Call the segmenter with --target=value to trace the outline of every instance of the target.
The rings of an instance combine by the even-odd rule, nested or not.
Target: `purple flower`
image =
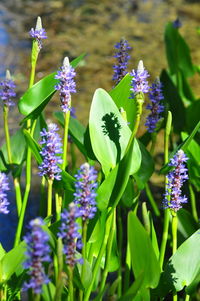
[[[31,28],[31,30],[29,32],[30,37],[34,39],[36,39],[36,40],[38,44],[39,50],[42,48],[42,41],[43,39],[47,39],[47,37],[45,29],[42,28],[42,24],[41,19],[39,16],[37,19],[36,28]]]
[[[37,218],[29,222],[30,231],[24,238],[27,245],[27,250],[25,254],[27,258],[24,264],[24,269],[28,269],[29,281],[24,283],[23,290],[28,290],[29,288],[33,289],[34,293],[39,294],[42,292],[42,284],[46,284],[50,281],[45,273],[43,262],[51,262],[50,253],[50,248],[48,244],[49,238],[48,234],[41,227],[45,224],[41,218]]]
[[[132,93],[132,97],[134,98],[136,94],[141,92],[146,93],[148,93],[149,89],[148,80],[147,82],[147,77],[149,77],[149,75],[147,71],[144,67],[143,65],[143,61],[141,60],[140,59],[137,70],[131,70],[133,71],[129,74],[132,76],[133,76],[131,83],[132,88],[131,89]]]
[[[7,69],[6,75],[6,79],[5,79],[0,82],[0,97],[3,101],[4,105],[9,106],[7,107],[14,106],[15,104],[12,100],[12,98],[16,96],[14,89],[16,87],[13,80],[11,78],[10,73]]]
[[[179,19],[178,17],[172,24],[173,24],[173,27],[178,29],[183,26],[182,25],[182,24],[180,20]]]
[[[80,214],[77,207],[72,202],[69,206],[69,211],[65,210],[64,211],[61,215],[61,224],[60,231],[57,235],[62,239],[63,245],[63,253],[65,254],[65,258],[66,264],[73,268],[76,263],[76,262],[80,262],[80,260],[76,259],[76,248],[82,249],[82,245],[80,240],[81,236],[79,232],[78,233],[79,227],[76,221],[76,220],[80,215]]]
[[[74,201],[77,206],[78,206],[80,214],[84,222],[85,221],[86,221],[93,218],[97,210],[95,201],[96,195],[97,181],[96,183],[97,177],[97,171],[91,165],[90,167],[88,163],[84,163],[80,168],[78,172],[75,176],[76,180],[75,185]]]
[[[127,67],[130,56],[128,55],[128,51],[132,49],[131,48],[128,43],[125,39],[121,39],[121,41],[115,45],[115,47],[118,51],[116,52],[114,56],[117,60],[118,63],[113,66],[114,71],[113,80],[117,82],[115,83],[118,84],[121,80],[127,73]]]
[[[61,155],[62,153],[62,148],[61,139],[58,133],[55,132],[59,130],[57,126],[57,125],[52,123],[48,125],[48,130],[44,129],[41,132],[42,141],[40,141],[40,144],[44,146],[40,152],[40,153],[43,159],[43,161],[39,167],[40,171],[39,174],[40,176],[44,176],[46,175],[49,179],[53,179],[60,180],[61,178],[60,174],[61,170],[58,165],[62,163]]]
[[[65,112],[72,111],[71,106],[71,93],[76,93],[76,84],[74,80],[74,78],[76,74],[74,68],[70,65],[68,57],[65,57],[63,64],[63,65],[60,70],[61,71],[58,71],[55,77],[55,79],[59,79],[59,82],[55,87],[56,90],[60,91],[59,96],[60,94],[61,106],[61,107],[64,113]]]
[[[165,208],[169,208],[175,211],[175,212],[182,208],[182,203],[186,203],[187,201],[187,197],[185,196],[181,196],[181,189],[184,182],[188,179],[187,170],[185,163],[188,159],[183,151],[184,150],[179,150],[176,155],[172,158],[171,159],[169,165],[175,167],[167,176],[168,181],[167,188],[164,201],[164,206]]]
[[[7,195],[6,191],[10,190],[9,187],[8,179],[6,175],[6,174],[0,172],[0,213],[7,214],[10,212],[8,211],[7,207],[9,204],[8,200],[7,199]]]
[[[151,112],[149,116],[148,116],[145,124],[149,133],[153,133],[155,131],[156,127],[157,124],[161,117],[160,116],[160,112],[161,114],[164,110],[164,106],[159,103],[164,99],[164,97],[162,93],[162,85],[160,82],[159,78],[157,78],[150,88],[151,89],[149,95],[151,103],[146,106],[147,109],[151,110]]]

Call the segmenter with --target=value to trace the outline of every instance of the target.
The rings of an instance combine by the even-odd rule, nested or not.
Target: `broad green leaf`
[[[141,161],[141,153],[136,139],[133,139],[133,140],[128,151],[123,158],[119,163],[118,171],[114,187],[110,198],[109,205],[113,207],[117,206],[117,205],[122,197],[125,190],[127,186],[129,178],[134,172],[133,168],[137,169],[134,171],[137,171],[140,163]],[[136,143],[137,148],[133,147]],[[134,151],[135,148],[138,151]]]
[[[133,129],[134,124],[136,116],[136,101],[135,103],[134,99],[130,99],[131,93],[130,89],[131,87],[131,78],[130,74],[126,74],[126,76],[121,80],[117,86],[112,89],[109,93],[112,98],[117,106],[119,108],[117,109],[123,108],[126,113],[127,121],[128,122],[131,129]]]
[[[159,263],[153,248],[149,235],[143,227],[136,215],[132,212],[130,212],[128,218],[128,239],[130,247],[132,267],[134,275],[137,278],[142,272],[144,276],[143,285],[146,288],[155,288],[159,282],[160,274],[160,270]]]
[[[159,250],[157,237],[154,225],[153,220],[151,213],[152,212],[148,212],[149,216],[150,224],[150,236],[152,244],[155,254],[157,258],[158,260],[159,258]]]
[[[194,101],[191,105],[186,108],[186,116],[187,132],[193,131],[192,130],[199,121],[200,119],[199,115],[200,109],[200,100]]]
[[[127,291],[118,301],[133,301],[135,296],[136,296],[138,292],[142,286],[143,284],[144,276],[143,271],[136,279]]]
[[[117,107],[110,96],[105,90],[101,89],[97,89],[95,92],[92,103],[90,113],[89,127],[91,142],[94,153],[96,157],[102,165],[103,170],[106,176],[109,174],[110,170],[114,168],[119,161],[123,158],[126,148],[129,139],[131,135],[131,132],[127,124],[121,115]],[[133,168],[133,173],[136,172],[139,167],[141,162],[139,157],[140,153],[138,150],[138,145],[135,141],[133,152],[134,161]]]
[[[48,103],[55,92],[55,86],[58,82],[58,80],[54,78],[56,73],[56,72],[53,73],[47,76],[35,84],[29,89],[26,92],[20,99],[18,105],[19,110],[21,114],[28,116],[29,114],[29,118],[35,118],[39,115],[46,105]],[[76,67],[80,61],[84,58],[85,54],[82,54],[77,58],[70,63],[73,67]]]
[[[26,149],[26,145],[25,140],[22,129],[18,129],[15,134],[12,135],[10,139],[11,149],[12,160],[13,164],[15,164],[20,165],[22,162],[24,158],[24,154]],[[5,160],[8,165],[8,158],[6,144],[4,144],[1,149],[2,152]]]
[[[42,159],[42,158],[40,154],[41,148],[40,146],[34,139],[26,129],[23,130],[26,141],[32,152],[38,164],[41,164],[43,160]]]
[[[172,114],[173,120],[174,131],[176,132],[180,132],[184,127],[186,123],[185,109],[180,96],[178,93],[177,89],[175,86],[166,70],[163,70],[161,74],[161,75],[160,79],[163,85],[163,92],[164,98],[168,105],[167,109],[168,111],[170,110]]]
[[[160,282],[158,289],[158,293],[161,297],[166,295],[169,291],[178,291],[182,290],[185,286],[190,288],[190,295],[194,290],[198,282],[200,274],[200,258],[199,254],[200,244],[200,229],[191,236],[180,246],[176,252],[169,260],[161,277]]]
[[[24,262],[25,258],[24,251],[25,253],[25,242],[21,242],[18,246],[14,248],[10,251],[4,255],[0,262],[1,268],[1,279],[2,281],[6,281],[9,280],[13,273],[15,273],[15,272],[19,265],[20,265]]]
[[[6,252],[3,247],[1,243],[0,246],[0,261],[6,253]]]
[[[179,149],[182,149],[185,153],[187,150],[187,149],[189,146],[192,140],[198,131],[200,127],[200,120],[197,125],[195,127],[191,133],[181,144],[177,146],[173,152],[169,155],[169,160],[176,154]],[[165,174],[169,172],[172,168],[172,167],[168,165],[168,163],[166,164],[161,168],[160,173]]]
[[[144,145],[139,141],[138,141],[142,157],[141,162],[141,164],[139,170],[133,175],[135,180],[136,180],[138,187],[140,190],[144,189],[145,185],[151,176],[154,170],[154,162],[151,155],[150,154],[146,149]]]
[[[129,178],[126,188],[122,196],[122,199],[123,205],[129,208],[136,202],[138,195],[138,190],[134,189],[134,185],[133,180],[132,178]]]
[[[173,25],[173,23],[169,23],[166,25],[165,32],[165,43],[167,59],[171,74],[176,74],[179,70],[179,69],[183,71],[186,75],[188,77],[192,76],[194,73],[194,68],[192,62],[189,48],[182,36],[180,34],[178,30]]]
[[[101,212],[107,208],[112,191],[115,184],[116,179],[117,175],[118,167],[117,165],[108,175],[98,188],[97,191],[97,199],[96,197],[97,206]]]
[[[44,300],[45,301],[50,301],[54,300],[55,293],[56,289],[54,284],[51,282],[49,282],[49,283],[42,286],[42,297]]]
[[[191,214],[186,210],[182,208],[177,212],[178,218],[178,229],[185,239],[192,235],[198,228],[198,226]]]

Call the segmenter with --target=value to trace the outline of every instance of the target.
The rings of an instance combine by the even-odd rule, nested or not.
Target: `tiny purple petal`
[[[132,48],[130,47],[128,43],[125,39],[121,39],[121,41],[115,45],[115,47],[118,51],[116,52],[114,56],[117,60],[117,65],[116,63],[113,67],[114,71],[113,80],[117,82],[115,83],[118,84],[121,80],[127,73],[127,68],[130,57],[128,53]]]
[[[43,161],[39,166],[40,171],[39,174],[41,176],[46,176],[50,179],[54,179],[59,180],[61,179],[60,172],[61,174],[61,170],[58,164],[62,164],[61,153],[62,155],[62,146],[61,139],[58,133],[55,132],[59,130],[56,124],[49,124],[48,128],[48,132],[45,128],[40,132],[42,139],[39,143],[44,146],[40,152],[40,153],[43,159]]]
[[[181,207],[182,209],[182,203],[187,203],[187,197],[185,196],[181,196],[181,189],[183,184],[188,178],[187,169],[184,163],[188,160],[188,159],[185,154],[182,150],[179,150],[176,155],[172,158],[171,159],[169,165],[175,167],[167,176],[168,181],[167,188],[165,195],[165,198],[163,202],[165,208],[169,208],[175,211],[178,211]]]
[[[132,88],[130,89],[133,93],[132,94],[132,98],[134,98],[136,94],[141,92],[144,93],[148,93],[149,89],[149,85],[147,79],[149,76],[149,74],[145,68],[144,69],[143,63],[141,60],[138,65],[138,66],[137,70],[131,70],[133,71],[129,74],[132,76],[133,76],[131,83]]]
[[[9,213],[9,210],[7,208],[9,204],[7,197],[7,195],[6,191],[10,190],[7,176],[6,175],[6,174],[0,172],[0,213],[7,214]]]
[[[46,276],[43,264],[45,262],[51,262],[50,253],[50,248],[48,244],[49,240],[49,236],[47,234],[41,227],[45,224],[41,218],[37,218],[30,221],[29,226],[30,231],[24,238],[27,245],[27,250],[25,254],[26,256],[26,260],[24,263],[24,268],[28,270],[27,274],[29,275],[29,281],[24,283],[23,290],[33,289],[34,293],[39,294],[42,292],[42,285],[48,283],[49,281],[48,277]]]

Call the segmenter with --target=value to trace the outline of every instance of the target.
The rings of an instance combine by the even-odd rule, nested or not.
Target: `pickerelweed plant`
[[[14,83],[8,70],[0,85],[0,96],[3,108],[5,141],[0,150],[0,210],[2,221],[10,218],[15,210],[14,205],[16,199],[16,214],[17,224],[13,248],[8,251],[5,242],[0,248],[0,300],[5,301],[19,300],[46,301],[132,300],[195,300],[199,300],[200,296],[198,292],[200,259],[199,255],[200,243],[198,194],[200,190],[200,157],[199,114],[200,100],[192,91],[188,78],[199,72],[199,68],[192,63],[189,47],[181,35],[178,22],[168,23],[165,30],[166,52],[169,70],[163,70],[159,78],[152,80],[141,59],[137,68],[128,73],[127,66],[132,51],[128,41],[123,39],[115,45],[114,55],[117,60],[114,70],[115,87],[108,92],[101,88],[95,91],[91,105],[88,123],[86,127],[73,115],[71,96],[76,90],[75,75],[79,72],[77,68],[80,62],[85,59],[85,53],[71,61],[66,57],[60,70],[46,76],[35,83],[35,74],[40,53],[46,46],[41,42],[48,37],[39,16],[36,27],[29,32],[32,42],[30,77],[28,90],[21,96],[18,102],[19,113],[24,115],[18,130],[10,136],[8,124],[8,113],[13,103],[17,103]],[[29,208],[33,173],[41,182],[41,196],[35,196],[35,204],[38,209],[36,217]],[[46,123],[45,110],[52,97],[58,90],[61,106],[54,105],[54,123],[50,122]],[[150,113],[143,125],[146,102]],[[33,167],[34,160],[38,166],[37,173]]]

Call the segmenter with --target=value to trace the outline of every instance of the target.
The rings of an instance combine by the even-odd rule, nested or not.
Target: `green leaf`
[[[126,74],[126,76],[121,80],[117,86],[112,89],[109,93],[112,98],[117,106],[119,108],[117,109],[123,108],[126,113],[127,119],[127,120],[129,123],[130,128],[133,129],[136,117],[136,102],[132,99],[130,99],[131,93],[130,89],[131,87],[131,82],[132,76],[131,78],[130,74]]]
[[[43,285],[42,288],[42,297],[44,300],[45,301],[50,301],[54,300],[54,298],[56,290],[55,285],[51,282],[50,281],[47,285]]]
[[[199,119],[200,105],[200,100],[199,100],[197,101],[196,101],[186,108],[186,120],[187,128],[187,132],[190,132],[195,126],[199,121],[200,117]]]
[[[187,150],[187,149],[192,141],[192,140],[198,131],[200,127],[200,120],[197,125],[195,127],[191,133],[181,144],[177,146],[173,152],[169,155],[169,162],[171,158],[176,154],[179,149],[182,149],[185,153]],[[168,163],[166,164],[161,168],[160,173],[165,174],[169,172],[172,168],[172,167],[168,165]]]
[[[180,68],[186,75],[188,77],[192,76],[194,73],[194,68],[192,62],[189,48],[182,36],[180,34],[178,30],[174,27],[172,23],[169,23],[166,25],[164,39],[165,37],[165,44],[168,63],[170,69],[170,73],[172,74],[176,74]]]
[[[0,261],[6,253],[6,252],[3,247],[1,243],[0,246]]]
[[[118,109],[112,99],[106,91],[102,89],[97,89],[95,92],[92,103],[90,113],[89,127],[91,142],[94,153],[96,157],[102,165],[102,168],[106,176],[109,174],[110,170],[114,168],[119,161],[123,158],[126,148],[128,142],[131,135],[131,132],[127,124],[121,115]],[[132,164],[133,169],[132,172],[136,172],[139,167],[141,162],[138,156],[139,161],[134,158],[134,164]],[[137,142],[135,142],[134,145],[133,155],[134,157],[139,155],[138,146]]]
[[[112,193],[113,188],[115,184],[116,179],[117,175],[118,167],[117,165],[108,175],[98,188],[97,192],[97,196],[96,200],[98,209],[101,211],[105,210],[107,207],[108,206],[110,197]]]
[[[133,272],[136,278],[143,273],[144,277],[143,284],[145,288],[155,288],[159,282],[160,274],[160,269],[158,260],[155,253],[149,236],[137,217],[134,212],[130,212],[128,218],[128,239],[130,247],[131,255],[131,259]]]
[[[164,297],[170,291],[178,291],[183,290],[184,286],[188,287],[189,291],[191,291],[187,293],[191,294],[194,290],[198,282],[200,273],[200,258],[199,254],[200,244],[200,235],[199,229],[191,236],[180,246],[176,252],[169,260],[161,277],[159,286],[158,290],[159,296]]]
[[[36,118],[41,112],[50,100],[53,95],[56,91],[55,86],[58,82],[58,80],[54,78],[56,73],[56,72],[53,73],[47,76],[35,84],[29,89],[26,92],[20,99],[18,105],[19,110],[21,114],[28,116],[28,118]],[[71,66],[76,67],[80,61],[84,58],[85,54],[83,54],[71,62]],[[24,119],[22,122],[26,121]]]
[[[24,154],[26,149],[26,145],[22,129],[20,129],[16,131],[16,133],[11,136],[10,140],[11,148],[12,160],[13,164],[15,164],[20,165],[22,162],[24,158]],[[1,149],[2,152],[6,163],[8,164],[8,158],[6,144],[4,144]]]
[[[28,145],[30,148],[38,164],[41,164],[43,160],[42,159],[41,155],[40,154],[41,148],[40,146],[34,139],[26,129],[24,129],[24,135]]]
[[[177,212],[179,224],[178,222],[178,229],[181,233],[185,239],[192,235],[198,228],[198,226],[191,214],[186,210],[182,208]]]
[[[148,181],[152,174],[154,170],[154,162],[151,155],[150,154],[146,149],[144,145],[139,141],[138,141],[142,157],[141,162],[141,164],[139,170],[133,175],[135,180],[136,180],[138,187],[140,190],[144,189],[145,185]]]
[[[167,111],[171,111],[173,118],[174,131],[179,133],[184,127],[186,123],[185,109],[180,96],[178,93],[177,89],[175,86],[166,70],[163,70],[161,74],[161,75],[160,79],[163,85],[163,92],[164,98],[168,105]]]
[[[25,248],[25,242],[21,242],[18,246],[14,248],[3,256],[0,263],[1,267],[1,281],[5,281],[9,280],[13,273],[15,273],[15,272],[19,265],[21,265],[25,259],[25,254],[24,256]]]
[[[134,300],[134,298],[137,294],[141,287],[142,287],[144,278],[144,273],[142,272],[133,283],[127,291],[118,301],[130,301]]]
[[[77,119],[70,117],[69,124],[69,133],[71,137],[72,137],[74,142],[83,155],[87,158],[87,152],[84,145],[84,136],[86,132],[86,130],[85,128]],[[64,128],[64,116],[62,112],[55,112],[54,115],[57,119],[62,127]]]

